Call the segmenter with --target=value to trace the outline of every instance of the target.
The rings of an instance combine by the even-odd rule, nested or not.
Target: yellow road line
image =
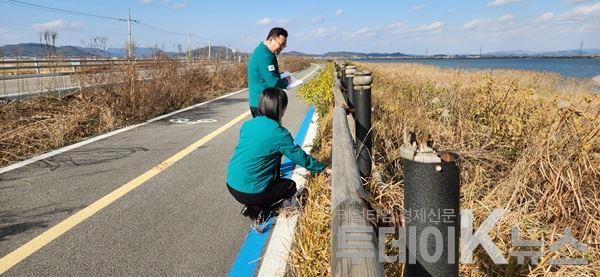
[[[180,151],[146,172],[108,194],[49,229],[15,250],[0,259],[0,274],[4,273],[15,265],[23,260],[61,235],[65,233],[83,221],[109,205],[131,191],[166,169],[199,147],[205,144],[240,121],[251,113],[247,111],[209,134]]]

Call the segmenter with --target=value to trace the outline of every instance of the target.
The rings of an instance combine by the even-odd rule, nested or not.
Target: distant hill
[[[583,56],[600,55],[600,49],[585,49],[582,51],[579,49],[575,49],[571,50],[566,50],[543,52],[538,52],[521,50],[507,51],[492,52],[484,53],[483,56],[506,57],[571,57],[585,55]]]
[[[543,53],[540,55],[549,56],[569,56],[590,55],[600,55],[600,49],[584,49],[583,51],[579,50],[567,50],[548,52]]]
[[[10,56],[8,57],[17,56],[42,57],[46,55],[47,49],[46,45],[37,43],[23,43],[21,44],[9,45],[1,46],[0,49],[1,56]],[[50,46],[48,49],[54,50],[57,55],[68,57],[96,56],[100,56],[91,53],[87,51],[80,47],[69,46],[65,46],[55,47]]]
[[[404,58],[408,57],[421,58],[428,58],[437,57],[442,58],[479,57],[479,54],[446,55],[442,54],[430,56],[411,55],[398,52],[388,53],[370,53],[343,51],[328,52],[321,55],[315,54],[309,54],[298,51],[283,52],[281,55],[310,57],[317,58],[356,58],[360,59],[381,58]],[[583,55],[586,56],[600,56],[600,49],[585,49],[582,51],[576,49],[574,50],[568,50],[541,52],[519,50],[509,51],[503,51],[483,53],[481,57],[486,58],[497,57],[574,57]],[[126,49],[122,48],[109,48],[105,51],[100,49],[94,48],[74,46],[59,46],[53,48],[57,55],[65,57],[126,57]],[[17,55],[27,57],[42,57],[46,55],[46,45],[38,43],[23,43],[17,44],[0,46],[0,56],[13,57]],[[137,47],[134,54],[139,58],[152,56],[160,52],[172,57],[183,56],[187,55],[185,51],[181,53],[164,51],[158,48],[146,47]],[[224,59],[226,55],[229,57],[242,55],[243,57],[250,54],[239,51],[235,53],[233,49],[222,46],[211,46],[211,58],[215,58]],[[196,57],[208,57],[208,47],[203,47],[192,50],[192,55]]]
[[[298,51],[291,51],[287,52],[282,52],[281,55],[286,56],[291,56],[308,57],[313,57],[320,56],[322,55],[310,54],[305,53]]]
[[[335,52],[327,52],[320,56],[329,57],[334,57],[357,58],[392,58],[407,57],[412,55],[410,55],[398,52],[390,53],[372,53],[352,52],[342,51],[339,51]]]
[[[125,48],[109,48],[105,50],[94,48],[74,46],[60,46],[56,47],[50,47],[50,49],[54,49],[56,54],[60,56],[67,57],[126,57],[127,52]],[[44,57],[47,53],[47,48],[45,44],[33,43],[23,43],[19,44],[0,46],[0,56],[12,57],[16,56],[29,57]],[[144,47],[135,47],[135,56],[139,58],[145,57],[149,57],[161,52],[166,54],[172,57],[183,56],[187,55],[185,51],[181,53],[173,52],[166,52],[158,48]],[[233,49],[220,46],[211,46],[211,57],[217,57],[224,58],[226,50],[227,48],[227,55],[231,56],[233,52]],[[208,47],[204,47],[193,50],[194,55],[203,57],[207,57]],[[237,51],[236,55],[240,55]]]

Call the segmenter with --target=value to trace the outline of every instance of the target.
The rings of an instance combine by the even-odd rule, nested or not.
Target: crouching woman
[[[267,210],[272,209],[273,205],[291,197],[296,193],[296,185],[294,181],[280,177],[280,165],[283,154],[294,163],[307,169],[313,173],[317,173],[325,170],[324,165],[303,151],[300,146],[296,145],[289,131],[281,125],[281,119],[285,112],[288,100],[285,92],[278,88],[267,88],[262,93],[259,100],[258,116],[244,123],[240,129],[239,140],[229,163],[227,171],[227,187],[235,199],[249,209],[256,210]]]

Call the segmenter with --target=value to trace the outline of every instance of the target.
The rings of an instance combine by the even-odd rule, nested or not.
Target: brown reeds
[[[296,72],[309,67],[312,60],[312,59],[304,57],[296,56],[283,55],[278,58],[279,68],[280,66],[280,71],[284,72],[282,71]]]
[[[409,126],[432,133],[437,149],[453,150],[461,154],[461,208],[474,210],[474,226],[479,226],[494,208],[504,208],[509,211],[489,235],[509,261],[509,265],[495,265],[481,248],[476,249],[474,264],[462,264],[460,268],[461,276],[595,276],[600,268],[600,95],[590,94],[590,83],[584,80],[562,77],[556,74],[509,70],[477,71],[454,70],[414,64],[359,64],[360,68],[372,70],[374,75],[373,154],[376,172],[379,178],[373,178],[365,185],[372,198],[370,202],[393,216],[393,225],[400,226],[403,218],[403,180],[400,153],[403,129]],[[312,191],[301,217],[292,258],[291,276],[329,276],[330,227],[329,184],[325,179],[313,178],[306,184]],[[510,232],[512,225],[520,228],[520,239],[544,241],[544,255],[537,266],[529,262],[520,266],[507,253],[512,250]],[[571,227],[574,238],[588,245],[587,252],[581,253],[569,247],[555,253],[549,251],[549,246],[561,238],[566,227]],[[588,258],[589,265],[550,266],[550,259],[559,258]],[[386,276],[397,276],[402,272],[402,264],[385,264]],[[326,126],[319,128],[320,132],[331,128]],[[328,143],[321,138],[316,144]]]
[[[473,209],[476,227],[495,208],[506,208],[508,213],[490,235],[508,259],[511,248],[510,231],[512,226],[519,227],[521,238],[545,241],[544,256],[539,265],[528,264],[518,265],[513,257],[508,265],[494,265],[481,248],[477,250],[474,265],[460,265],[461,275],[478,276],[501,276],[508,275],[525,276],[552,275],[592,276],[600,270],[598,238],[600,230],[600,97],[589,93],[589,84],[585,81],[562,77],[555,74],[505,70],[464,72],[414,64],[359,64],[373,71],[375,81],[373,86],[374,110],[374,155],[377,168],[383,179],[381,184],[370,183],[367,187],[378,204],[394,213],[396,217],[402,217],[402,172],[399,151],[402,140],[402,129],[411,126],[432,133],[438,148],[456,151],[461,154],[461,208]],[[568,249],[554,253],[549,251],[550,244],[561,238],[566,227],[571,228],[576,239],[588,245],[588,251],[581,253]],[[591,262],[587,265],[551,266],[549,260],[558,256],[566,258],[586,257]],[[398,267],[393,267],[388,273],[397,273]]]

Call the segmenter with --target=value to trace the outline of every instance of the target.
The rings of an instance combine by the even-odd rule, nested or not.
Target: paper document
[[[286,78],[286,77],[290,76],[290,81],[286,89],[292,89],[304,83],[302,82],[304,81],[296,79],[290,72],[286,71],[280,74],[280,75],[282,79]]]

